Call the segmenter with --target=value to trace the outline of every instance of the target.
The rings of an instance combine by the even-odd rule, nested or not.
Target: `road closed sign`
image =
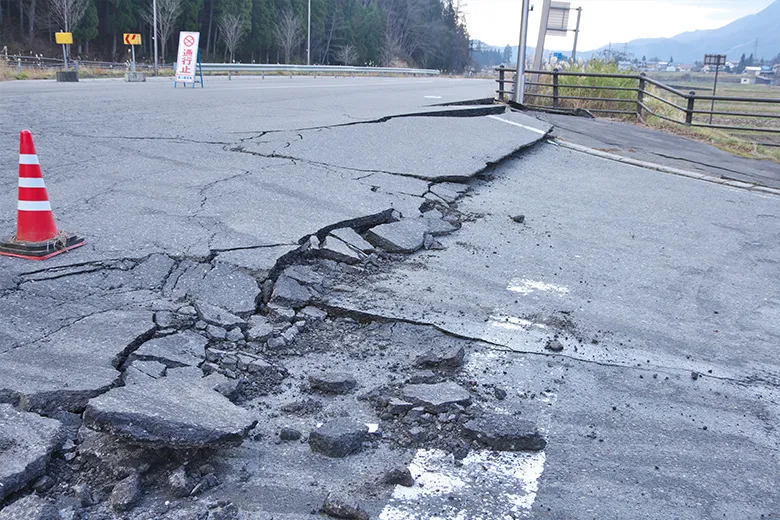
[[[194,83],[198,56],[199,36],[199,32],[184,32],[180,32],[176,73],[176,82],[190,83]]]

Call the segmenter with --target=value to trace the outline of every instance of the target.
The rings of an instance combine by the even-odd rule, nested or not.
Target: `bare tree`
[[[171,34],[175,24],[181,13],[181,6],[182,0],[157,0],[157,37],[159,38],[162,60],[165,63],[165,56],[166,44]],[[153,9],[153,4],[151,1],[145,10],[141,12],[141,16],[148,24],[152,25],[154,16]]]
[[[37,0],[23,0],[21,6],[27,17],[27,36],[26,36],[28,45],[32,46],[32,42],[34,35],[36,24],[36,18],[38,7]]]
[[[336,59],[344,65],[352,65],[357,61],[358,57],[357,51],[355,47],[350,44],[342,46],[337,50]]]
[[[277,41],[284,53],[285,63],[289,63],[293,50],[303,42],[305,36],[299,19],[288,9],[282,15],[280,19],[276,24],[275,33]]]
[[[230,61],[234,62],[234,52],[245,31],[246,27],[243,19],[241,16],[230,14],[222,16],[218,22],[218,27],[222,37],[230,53]]]
[[[65,32],[71,32],[76,27],[83,17],[88,7],[88,0],[49,0],[52,19],[58,26],[59,29]]]

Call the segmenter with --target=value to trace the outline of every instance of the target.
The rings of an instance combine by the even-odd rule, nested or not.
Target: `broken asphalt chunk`
[[[205,302],[199,301],[195,305],[202,320],[210,324],[226,328],[242,325],[246,322],[243,319],[220,307]]]
[[[122,512],[131,510],[140,500],[142,496],[140,481],[140,477],[137,473],[133,473],[117,483],[114,487],[109,499],[112,507],[115,511]]]
[[[197,366],[204,360],[207,341],[203,336],[191,331],[185,331],[171,335],[152,339],[142,344],[130,357],[131,361],[137,360],[158,361],[170,367],[185,366]]]
[[[367,254],[374,251],[374,247],[368,242],[352,228],[339,228],[331,231],[330,234],[339,239],[354,249]]]
[[[294,279],[288,276],[283,275],[278,278],[275,284],[271,299],[273,304],[296,308],[300,308],[306,306],[311,300],[312,296],[308,288],[302,285]]]
[[[7,352],[0,355],[0,402],[18,403],[21,408],[48,413],[54,410],[80,411],[91,397],[99,395],[112,387],[119,381],[121,374],[115,367],[123,361],[129,347],[150,336],[155,327],[150,312],[110,311],[86,317],[53,333],[44,339]]]
[[[329,495],[327,496],[321,509],[322,513],[328,516],[344,520],[369,520],[369,514],[359,506],[354,506],[350,505],[343,500]]]
[[[403,397],[408,400],[416,404],[422,405],[427,411],[436,413],[447,411],[450,406],[455,405],[467,406],[471,404],[471,396],[467,391],[455,383],[451,382],[443,382],[435,384],[415,384],[407,385],[403,390]]]
[[[33,413],[20,411],[7,404],[0,404],[0,503],[7,496],[17,491],[42,475],[53,451],[58,448],[64,437],[62,424],[58,421],[46,418]]]
[[[535,424],[530,421],[503,414],[487,414],[467,422],[463,427],[464,436],[485,446],[500,451],[538,451],[544,449],[547,441],[540,435]]]
[[[366,425],[347,418],[337,418],[326,423],[310,432],[309,443],[311,450],[333,458],[341,458],[361,450],[363,442],[367,439],[368,429]]]
[[[263,342],[267,340],[272,336],[274,329],[270,322],[266,317],[259,315],[255,315],[250,318],[247,336],[250,341],[256,341]]]
[[[25,497],[11,504],[6,506],[0,510],[0,520],[63,520],[56,506],[33,494]]]
[[[345,394],[349,392],[357,386],[357,382],[352,374],[335,372],[327,372],[308,376],[311,388],[325,393],[336,394]]]
[[[350,247],[342,241],[332,236],[326,237],[317,253],[319,257],[349,264],[358,264],[361,260],[360,253]]]
[[[441,347],[436,347],[418,356],[415,361],[416,366],[427,368],[439,368],[456,369],[462,367],[465,356],[465,350],[463,346],[453,345],[448,345]]]
[[[374,245],[389,252],[406,253],[411,253],[423,248],[424,244],[424,236],[428,229],[427,219],[414,219],[406,218],[398,221],[377,226],[369,230],[366,234],[366,238]]]
[[[156,444],[176,449],[199,448],[215,445],[238,445],[257,422],[250,412],[235,405],[211,387],[209,378],[200,378],[194,367],[169,370],[169,376],[139,384],[117,388],[89,401],[84,413],[85,425],[95,430],[111,434],[130,442]]]
[[[191,291],[191,295],[197,300],[207,302],[222,308],[234,314],[246,314],[254,312],[256,299],[260,293],[260,289],[255,278],[249,274],[229,264],[223,263],[217,263]]]

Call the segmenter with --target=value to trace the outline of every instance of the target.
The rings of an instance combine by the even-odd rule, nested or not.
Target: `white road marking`
[[[461,467],[455,465],[451,454],[441,450],[425,449],[417,452],[409,467],[416,483],[411,487],[396,486],[391,501],[380,514],[379,520],[509,520],[516,519],[529,513],[538,492],[538,481],[544,471],[545,453],[473,451],[462,461]]]
[[[441,99],[442,97],[443,96],[427,95],[423,97],[425,98],[432,99]]]
[[[534,127],[529,126],[525,125],[515,122],[504,119],[496,115],[489,115],[486,117],[500,121],[504,123],[519,127],[539,134],[544,136],[547,132]]]
[[[507,290],[525,295],[535,292],[554,292],[563,295],[569,294],[569,289],[563,286],[522,278],[514,278],[509,281],[507,288]]]
[[[535,322],[521,318],[507,315],[495,314],[489,317],[490,325],[512,330],[529,330],[535,327],[541,329],[548,329],[547,325]]]

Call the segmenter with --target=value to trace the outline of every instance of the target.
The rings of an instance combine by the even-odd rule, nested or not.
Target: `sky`
[[[578,50],[587,51],[612,43],[621,43],[640,38],[670,37],[688,31],[719,28],[741,17],[758,12],[771,4],[774,0],[570,0],[571,8],[582,7],[582,14]],[[519,31],[521,15],[521,0],[460,0],[461,8],[465,15],[470,36],[493,46],[518,45]],[[542,0],[530,0],[534,8],[529,19],[529,46],[535,46],[539,28]],[[547,36],[546,48],[563,50],[572,48],[573,34],[566,37]],[[569,28],[574,28],[576,16],[572,11]]]

